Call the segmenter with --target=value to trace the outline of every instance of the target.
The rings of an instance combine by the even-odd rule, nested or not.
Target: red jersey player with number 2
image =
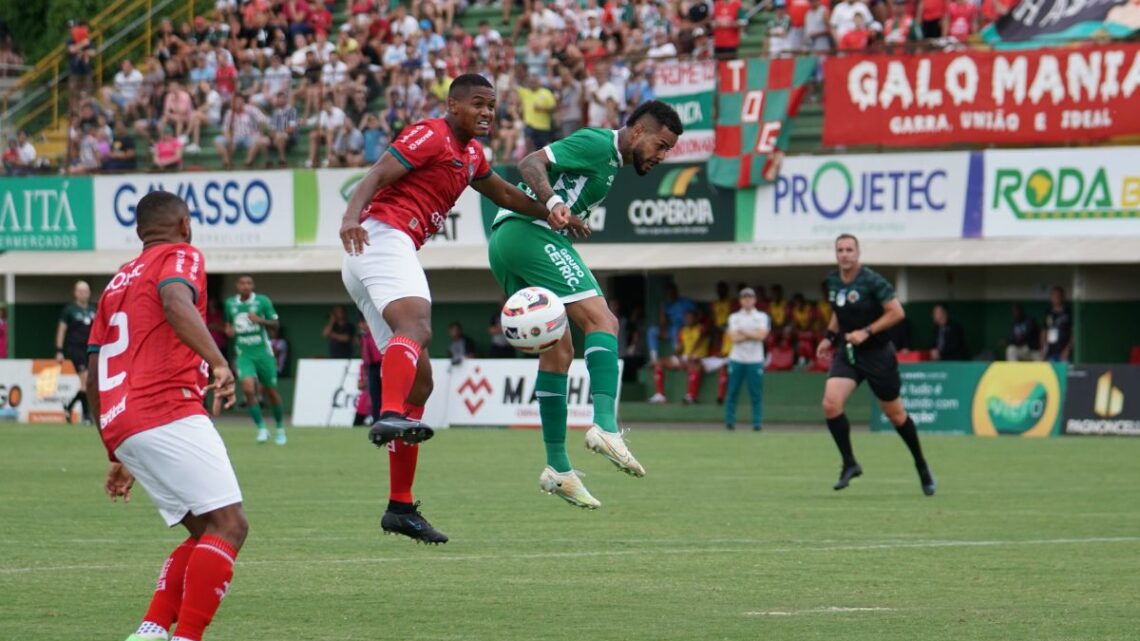
[[[139,628],[127,641],[165,641],[174,622],[178,623],[172,641],[200,641],[230,585],[234,561],[249,528],[242,508],[242,496],[224,444],[202,405],[206,391],[214,390],[214,413],[225,398],[227,407],[233,403],[234,377],[205,325],[206,277],[202,254],[191,245],[190,213],[182,200],[169,192],[152,192],[137,204],[137,233],[143,244],[143,252],[120,269],[104,290],[89,338],[87,390],[111,464],[104,487],[111,498],[128,500],[135,478],[144,486],[169,528],[182,523],[190,536],[172,552],[160,571],[154,596]],[[207,385],[207,374],[213,373],[215,383]]]
[[[421,121],[405,129],[358,184],[348,204],[339,235],[347,252],[341,272],[345,286],[363,315],[382,354],[381,377],[383,382],[380,417],[368,434],[375,446],[389,448],[391,496],[380,526],[385,533],[402,534],[422,543],[447,543],[448,537],[431,526],[418,511],[411,492],[418,455],[418,444],[434,434],[420,419],[432,389],[431,365],[426,352],[431,336],[431,296],[426,276],[415,253],[443,224],[462,193],[469,185],[503,208],[545,220],[555,229],[583,224],[572,220],[566,207],[556,207],[554,213],[493,172],[476,137],[488,135],[494,116],[496,99],[493,85],[479,74],[462,74],[450,85],[446,117]]]

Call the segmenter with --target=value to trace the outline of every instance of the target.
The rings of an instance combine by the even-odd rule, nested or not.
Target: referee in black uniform
[[[834,242],[839,269],[830,273],[825,281],[833,313],[825,336],[818,345],[817,354],[822,358],[829,349],[835,348],[822,403],[828,428],[842,456],[843,464],[839,479],[834,486],[835,491],[846,488],[852,479],[862,475],[862,469],[854,457],[850,435],[850,425],[844,411],[846,401],[860,383],[866,380],[884,412],[906,444],[913,456],[924,494],[930,496],[935,493],[936,483],[923,456],[916,428],[904,407],[900,396],[901,382],[895,349],[885,331],[904,319],[905,313],[890,283],[878,273],[860,264],[860,251],[857,237],[843,233]]]
[[[84,422],[90,422],[88,399],[86,395],[87,365],[87,342],[96,310],[95,305],[90,301],[91,293],[88,283],[82,281],[76,281],[73,292],[73,301],[65,306],[60,315],[55,341],[55,357],[57,362],[62,364],[65,359],[72,362],[79,377],[79,390],[73,399],[65,404],[65,418],[70,424],[73,406],[78,402],[81,404]]]

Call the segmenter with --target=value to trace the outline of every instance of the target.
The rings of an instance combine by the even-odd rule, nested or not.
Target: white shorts
[[[169,528],[179,524],[188,512],[196,516],[243,501],[241,492],[223,441],[207,415],[194,415],[130,436],[115,451],[115,456],[147,491]]]
[[[383,317],[383,311],[390,302],[403,298],[416,297],[432,302],[426,275],[418,260],[414,243],[407,234],[375,219],[370,218],[361,224],[369,235],[370,244],[365,246],[363,254],[355,256],[346,255],[342,267],[342,279],[348,292],[365,318],[378,349],[383,353],[394,333]]]

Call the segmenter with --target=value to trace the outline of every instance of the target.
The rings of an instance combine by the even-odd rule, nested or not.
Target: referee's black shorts
[[[892,343],[888,342],[883,345],[855,348],[855,363],[849,363],[844,345],[837,346],[827,378],[846,378],[854,380],[858,384],[866,380],[876,398],[886,403],[900,398],[901,382],[896,352]]]
[[[88,360],[87,345],[66,345],[63,356],[72,362],[77,373],[86,371],[88,368]]]

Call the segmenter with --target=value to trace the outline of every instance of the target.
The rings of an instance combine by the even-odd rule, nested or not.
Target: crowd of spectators
[[[201,153],[205,129],[225,168],[286,165],[289,151],[300,139],[308,140],[307,166],[363,166],[373,163],[404,126],[421,119],[444,115],[450,79],[467,72],[483,73],[495,84],[498,96],[496,125],[485,145],[497,162],[510,162],[583,126],[617,127],[628,110],[653,97],[653,66],[677,57],[708,59],[737,56],[744,28],[756,12],[769,12],[767,40],[770,56],[862,50],[920,40],[963,41],[1002,12],[1012,0],[763,0],[747,8],[738,0],[502,0],[503,21],[482,20],[470,31],[455,21],[471,4],[464,0],[219,0],[214,11],[179,23],[161,20],[149,59],[125,61],[98,92],[91,86],[93,45],[87,24],[72,24],[68,39],[71,109],[68,161],[72,173],[178,169]]]

